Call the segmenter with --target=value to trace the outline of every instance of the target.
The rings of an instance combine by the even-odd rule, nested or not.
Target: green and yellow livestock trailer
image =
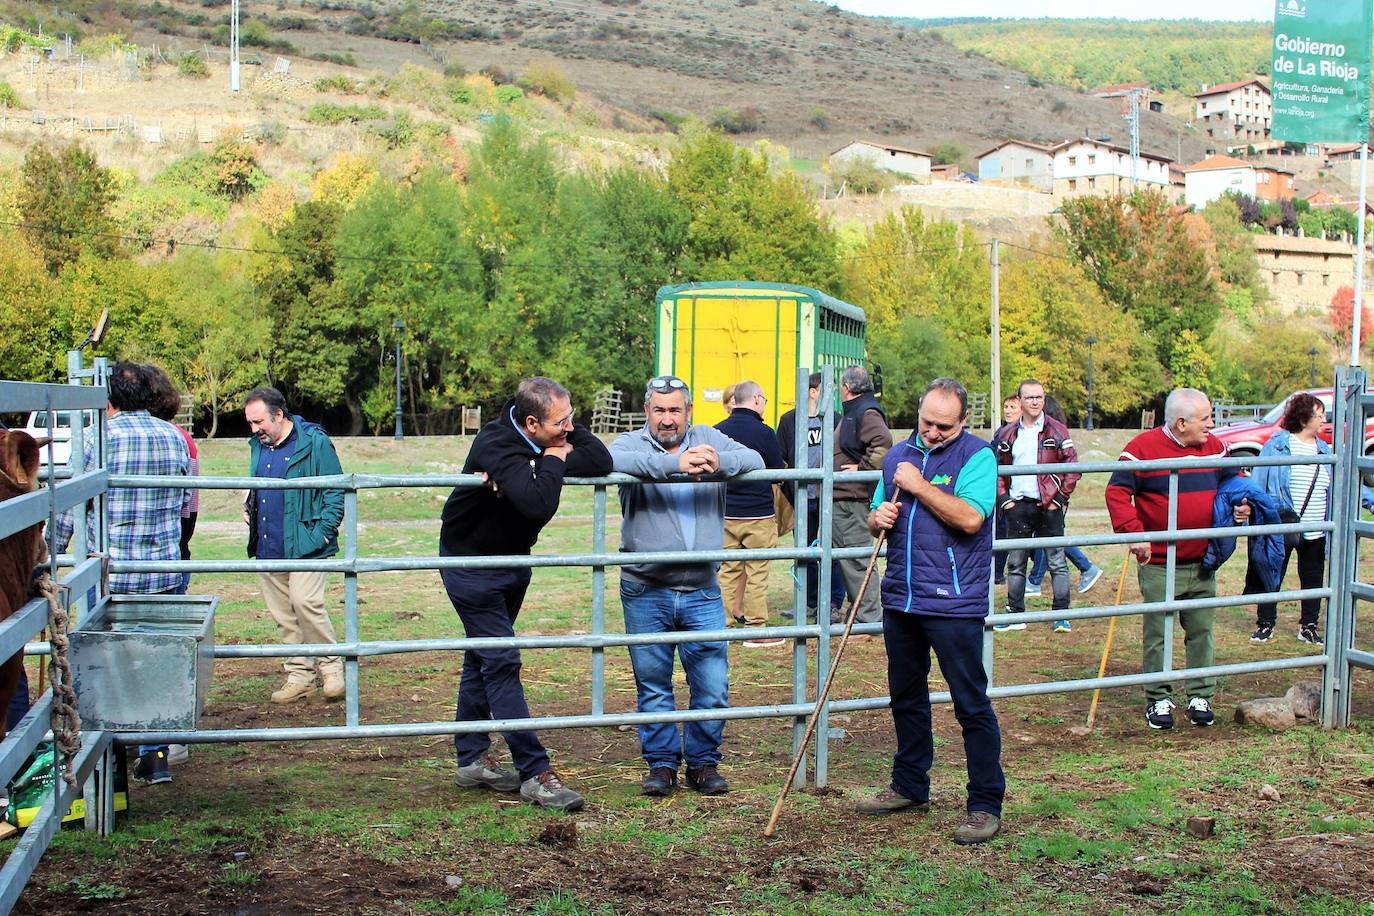
[[[865,362],[866,317],[862,309],[812,288],[786,284],[741,281],[684,284],[661,287],[656,296],[656,373],[679,375],[693,390],[695,423],[713,424],[726,417],[722,399],[725,387],[749,378],[763,385],[768,400],[764,420],[775,427],[779,416],[795,406],[796,373],[799,366],[814,371],[827,362],[839,368]]]

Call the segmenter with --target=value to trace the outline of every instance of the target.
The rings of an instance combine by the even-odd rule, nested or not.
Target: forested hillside
[[[932,20],[906,19],[898,22],[932,31],[961,50],[972,51],[1041,80],[1082,89],[1125,82],[1146,81],[1156,88],[1195,92],[1200,85],[1227,82],[1268,73],[1271,26],[1266,22],[1209,22],[1029,19],[942,23]]]

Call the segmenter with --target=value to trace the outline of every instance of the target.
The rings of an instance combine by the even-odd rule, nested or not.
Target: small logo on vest
[[[936,595],[943,597],[949,597],[949,592],[946,588],[942,587],[936,587]]]
[[[952,475],[947,474],[935,475],[929,480],[934,485],[951,485],[953,481]]]

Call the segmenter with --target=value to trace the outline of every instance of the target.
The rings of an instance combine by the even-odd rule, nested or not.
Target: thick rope
[[[63,778],[71,788],[76,789],[74,766],[75,758],[81,747],[80,725],[68,656],[68,613],[59,600],[58,588],[46,572],[40,579],[39,590],[48,601],[50,654],[49,667],[53,689],[53,700],[50,724],[54,739],[55,753],[61,755]]]

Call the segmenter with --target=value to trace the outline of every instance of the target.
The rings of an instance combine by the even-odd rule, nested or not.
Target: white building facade
[[[1062,143],[1054,148],[1052,165],[1053,193],[1057,196],[1069,196],[1124,193],[1135,187],[1155,189],[1168,194],[1170,190],[1169,167],[1171,159],[1141,153],[1134,171],[1129,150],[1105,142],[1085,138]]]
[[[1194,95],[1196,104],[1195,119],[1197,126],[1203,129],[1207,136],[1225,140],[1238,140],[1244,142],[1269,139],[1272,116],[1272,98],[1269,88],[1258,80],[1248,80],[1210,87]]]
[[[928,182],[931,177],[932,156],[922,151],[879,143],[875,141],[862,141],[854,140],[829,155],[832,166],[849,161],[864,161],[876,167],[902,175],[919,182]]]
[[[1214,155],[1184,169],[1185,179],[1185,203],[1199,210],[1229,191],[1255,198],[1257,188],[1256,171],[1253,165],[1230,157]]]
[[[1032,187],[1044,191],[1051,191],[1053,186],[1053,148],[1019,140],[1008,140],[980,154],[977,158],[979,181],[1014,186]]]

